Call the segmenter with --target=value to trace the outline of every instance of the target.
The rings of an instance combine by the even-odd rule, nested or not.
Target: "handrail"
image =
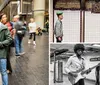
[[[0,7],[0,12],[9,4],[11,0],[5,0],[1,6]]]

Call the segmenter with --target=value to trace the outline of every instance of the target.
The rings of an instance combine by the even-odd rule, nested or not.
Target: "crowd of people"
[[[12,74],[12,70],[10,60],[11,47],[15,47],[15,54],[16,58],[18,58],[22,56],[24,54],[25,54],[24,50],[22,46],[23,37],[25,36],[26,31],[27,27],[26,29],[26,23],[24,23],[20,20],[20,16],[19,15],[15,15],[12,20],[12,22],[10,21],[8,21],[7,16],[6,14],[2,13],[0,15],[0,71],[2,79],[2,85],[8,85],[8,74]],[[28,44],[32,43],[30,42],[32,41],[34,46],[36,46],[36,32],[37,26],[35,22],[35,19],[33,18],[31,18],[30,21],[29,25],[28,23],[29,37]]]

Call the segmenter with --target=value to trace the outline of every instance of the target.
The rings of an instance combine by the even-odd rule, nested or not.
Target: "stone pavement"
[[[9,85],[48,85],[48,67],[49,69],[48,61],[49,57],[48,56],[48,35],[46,34],[41,35],[43,36],[37,36],[36,43],[37,44],[35,48],[33,45],[33,44],[28,45],[28,36],[25,37],[24,41],[23,45],[24,43],[24,51],[26,52],[25,55],[21,56],[23,57],[17,58],[14,56],[14,50],[15,52],[14,47],[12,51],[13,55],[11,58],[11,62],[13,70],[13,71],[12,75],[9,75]]]

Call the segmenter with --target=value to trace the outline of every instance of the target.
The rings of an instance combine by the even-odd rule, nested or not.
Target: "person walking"
[[[18,15],[14,16],[14,21],[15,21],[14,25],[15,33],[15,45],[16,57],[18,58],[22,55],[26,53],[24,51],[23,53],[22,43],[24,35],[22,35],[18,34],[22,31],[20,29],[22,28],[23,24],[23,23],[24,22],[20,21],[20,17],[21,16]]]
[[[33,36],[33,44],[36,45],[36,32],[37,26],[35,21],[34,18],[30,18],[30,23],[28,24],[29,32],[29,38],[28,42],[30,45],[31,41],[31,40]]]
[[[11,44],[12,40],[12,38],[8,29],[7,26],[5,26],[2,22],[4,18],[5,20],[5,17],[3,15],[5,14],[1,13],[0,16],[0,70],[2,77],[2,82],[3,84],[1,85],[8,85],[8,77],[6,65],[7,63],[7,49],[10,44]]]
[[[7,26],[8,30],[9,30],[12,37],[13,39],[14,37],[14,35],[13,28],[10,22],[6,20],[8,19],[7,18],[6,14],[3,14],[2,18],[3,16],[2,23]],[[12,44],[8,46],[7,57],[7,71],[10,75],[12,72],[12,70],[10,61],[10,57],[11,47],[13,43],[14,45],[13,41]]]
[[[56,42],[58,42],[58,43],[62,42],[63,38],[63,28],[62,21],[61,21],[63,18],[63,12],[58,11],[56,14],[57,14],[58,20],[56,21],[54,30],[54,34],[56,38]]]
[[[45,24],[45,26],[47,30],[48,33],[49,31],[49,20],[47,20]]]

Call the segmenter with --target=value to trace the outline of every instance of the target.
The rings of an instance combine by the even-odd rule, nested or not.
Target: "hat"
[[[64,13],[61,11],[56,12],[57,15],[62,15]]]

